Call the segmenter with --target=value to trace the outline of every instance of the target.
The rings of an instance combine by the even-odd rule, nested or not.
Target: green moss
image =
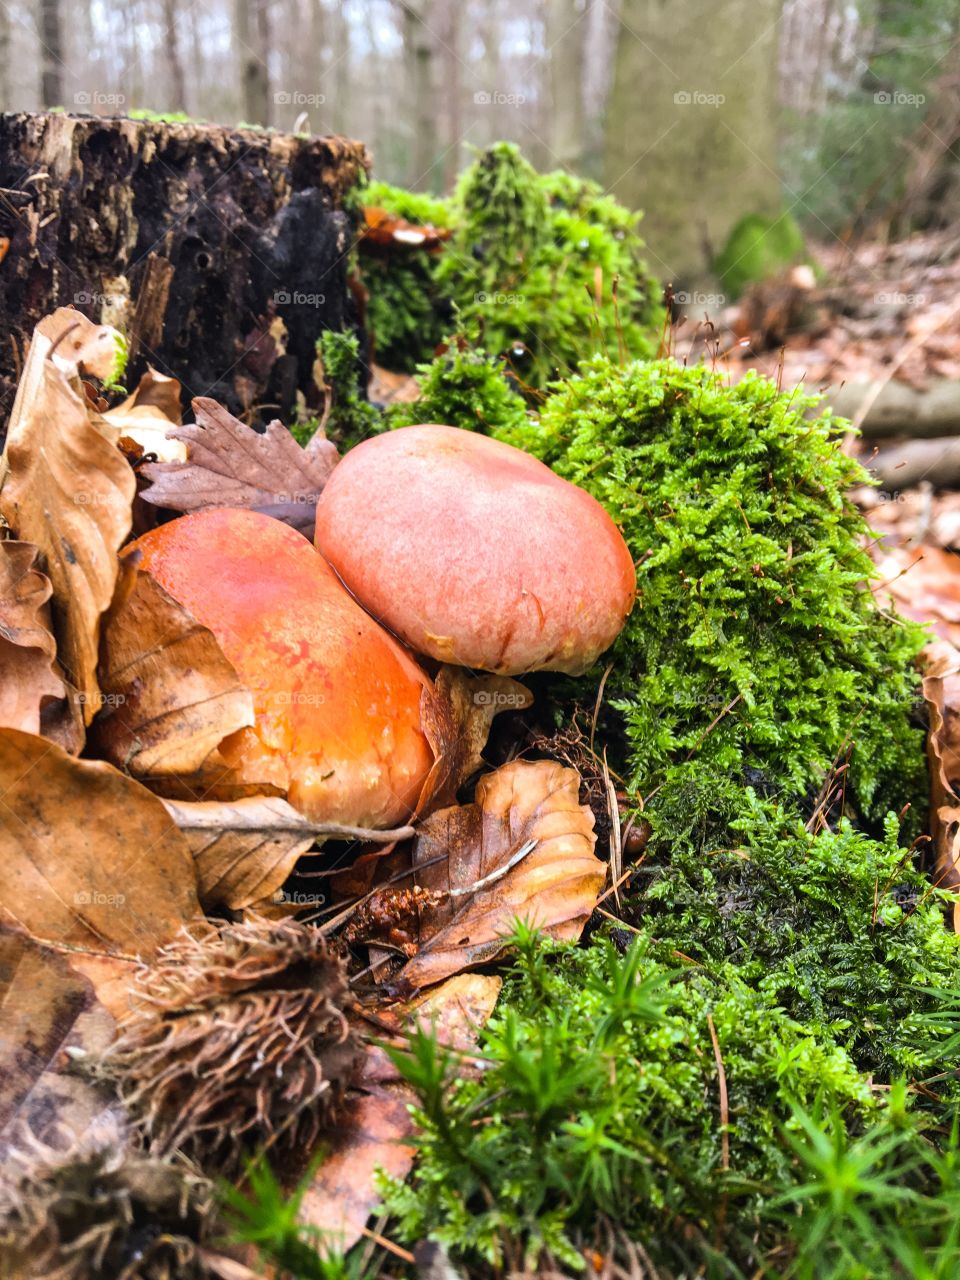
[[[526,402],[505,375],[502,363],[469,344],[461,335],[447,341],[442,352],[430,363],[419,366],[417,371],[422,395],[415,402],[393,405],[387,412],[390,427],[399,427],[419,423],[440,423],[491,434],[521,430],[527,422]]]
[[[598,350],[623,350],[635,357],[649,356],[655,348],[661,317],[657,289],[643,259],[638,217],[620,206],[594,183],[562,174],[538,175],[513,144],[499,143],[484,152],[462,176],[453,199],[455,233],[439,264],[438,278],[460,308],[468,334],[494,353],[506,353],[525,380],[536,387],[577,367],[578,362]],[[619,300],[614,300],[614,280],[618,280]]]
[[[599,356],[547,399],[540,420],[502,434],[599,498],[620,526],[638,567],[638,603],[615,648],[606,697],[620,713],[605,723],[612,755],[620,739],[619,764],[643,795],[657,794],[652,809],[668,807],[682,826],[671,835],[698,845],[712,829],[725,830],[747,782],[795,801],[819,789],[832,766],[851,756],[846,802],[873,818],[907,802],[922,803],[924,778],[921,730],[912,723],[919,696],[913,661],[924,641],[921,628],[881,612],[865,585],[874,570],[864,548],[868,528],[845,492],[868,479],[861,466],[841,452],[842,424],[826,416],[808,419],[817,397],[779,393],[771,382],[751,373],[731,388],[710,371],[662,361],[618,367]],[[582,683],[584,701],[593,702],[596,678]]]
[[[450,321],[450,307],[436,281],[439,253],[411,247],[386,256],[364,253],[362,257],[362,274],[368,293],[368,324],[374,340],[377,361],[390,369],[412,369],[420,361],[429,358],[442,339],[444,328]],[[381,182],[372,182],[360,192],[363,204],[382,208],[413,223],[444,228],[450,226],[450,211],[446,202],[425,194],[412,192]]]
[[[581,949],[555,945],[518,926],[516,966],[508,979],[498,1010],[479,1038],[484,1071],[472,1077],[421,1032],[397,1062],[417,1091],[420,1159],[410,1184],[383,1181],[394,1237],[412,1243],[428,1236],[448,1245],[454,1259],[502,1267],[513,1255],[533,1271],[544,1250],[579,1271],[578,1232],[590,1243],[600,1214],[643,1245],[664,1275],[780,1275],[776,1266],[767,1271],[774,1246],[779,1263],[788,1265],[808,1224],[776,1214],[779,1196],[811,1199],[810,1214],[830,1205],[831,1186],[802,1191],[816,1160],[801,1148],[812,1137],[827,1140],[841,1184],[856,1170],[846,1162],[865,1140],[881,1139],[899,1155],[882,1170],[894,1185],[911,1187],[917,1217],[909,1224],[898,1221],[881,1193],[860,1203],[873,1257],[918,1226],[920,1258],[957,1196],[955,1174],[945,1196],[929,1116],[901,1089],[877,1090],[832,1026],[814,1018],[800,1023],[780,1006],[774,993],[729,962],[679,970],[676,958],[657,957],[649,934],[640,936],[624,958],[606,941]],[[928,957],[926,925],[912,929],[917,959]],[[841,880],[837,913],[862,904]],[[806,1245],[822,1263],[836,1245],[833,1237]],[[721,1063],[728,1108],[726,1139],[720,1119]],[[945,966],[938,965],[932,985],[942,985]],[[869,863],[873,854],[864,847],[859,861]]]
[[[316,345],[323,367],[325,380],[331,400],[330,409],[325,426],[326,435],[343,452],[384,427],[379,413],[362,392],[358,337],[354,332],[325,330]],[[303,422],[292,425],[290,429],[298,443],[305,446],[319,428],[320,420],[314,416]]]
[[[499,143],[482,153],[462,176],[450,203],[374,183],[364,198],[412,221],[453,227],[453,235],[440,254],[413,253],[380,259],[364,254],[363,270],[370,296],[369,308],[380,360],[392,367],[410,369],[431,356],[456,307],[469,338],[497,355],[507,355],[520,377],[537,388],[598,350],[624,351],[635,357],[653,354],[662,320],[658,288],[645,263],[638,218],[591,182],[561,173],[539,175],[513,144]]]
[[[796,221],[789,212],[784,212],[774,220],[757,215],[747,215],[738,222],[731,231],[726,244],[714,263],[714,268],[724,287],[731,296],[737,297],[748,284],[765,279],[780,272],[786,267],[803,261],[806,253],[803,235]]]

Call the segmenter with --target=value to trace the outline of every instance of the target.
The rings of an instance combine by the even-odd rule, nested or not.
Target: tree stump
[[[128,335],[132,356],[126,380],[131,387],[148,364],[182,381],[185,398],[209,394],[240,415],[253,409],[288,418],[299,390],[311,406],[320,402],[314,376],[317,338],[325,328],[342,329],[357,321],[347,279],[347,260],[353,237],[350,194],[370,163],[363,144],[338,137],[303,137],[246,129],[50,113],[0,115],[0,414],[5,424],[32,329],[39,318],[61,305],[72,305],[97,322],[114,324]]]

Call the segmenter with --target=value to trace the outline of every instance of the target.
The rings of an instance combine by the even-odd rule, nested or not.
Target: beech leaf
[[[192,401],[197,423],[175,428],[169,434],[186,445],[189,454],[187,462],[145,464],[140,472],[153,483],[140,495],[150,503],[186,513],[211,507],[255,508],[293,506],[302,507],[310,516],[338,457],[335,446],[321,435],[315,436],[305,451],[279,421],[272,421],[262,434],[245,425],[212,399],[200,397]]]
[[[40,713],[43,702],[63,698],[66,694],[64,683],[55,669],[56,643],[50,629],[49,600],[52,590],[49,579],[35,567],[39,548],[26,542],[6,541],[0,543],[0,724],[36,734],[40,733]]]
[[[181,425],[180,382],[149,367],[141,378],[136,390],[120,404],[104,413],[103,418],[119,435],[132,440],[146,453],[152,453],[162,462],[186,462],[187,448],[183,442],[169,437],[170,428]]]
[[[0,885],[0,919],[25,931],[40,944],[63,953],[74,968],[89,976],[100,999],[115,1016],[127,1008],[130,980],[139,961],[150,956],[200,913],[193,860],[188,845],[158,798],[105,762],[74,759],[48,740],[12,729],[0,729],[0,859],[5,870]]]
[[[51,1146],[78,1141],[95,1124],[119,1111],[110,1087],[96,1085],[72,1071],[75,1056],[98,1058],[114,1036],[114,1021],[97,1000],[89,980],[72,971],[64,955],[40,945],[20,931],[0,926],[0,1006],[4,1011],[4,1033],[0,1040],[0,1154],[11,1148],[22,1148],[32,1138]]]
[[[37,327],[10,424],[3,459],[0,512],[20,539],[38,545],[53,589],[52,613],[61,667],[81,698],[84,722],[88,725],[100,707],[96,670],[101,617],[111,604],[118,571],[117,552],[130,531],[136,477],[85,397],[72,358],[91,361],[102,369],[108,351],[115,352],[116,331],[92,324],[79,313],[62,308]],[[59,331],[62,341],[51,340],[47,331]]]
[[[353,1092],[322,1163],[300,1206],[301,1222],[321,1229],[325,1243],[344,1252],[358,1241],[381,1198],[374,1181],[378,1168],[398,1179],[405,1178],[414,1164],[415,1148],[408,1140],[413,1132],[412,1106],[417,1102],[413,1090],[401,1080],[395,1067],[378,1046],[369,1048],[365,1066],[366,1086]],[[396,1022],[398,1034],[407,1023],[434,1029],[438,1042],[455,1052],[466,1052],[476,1044],[478,1032],[493,1012],[502,984],[497,976],[459,975],[426,994],[389,1020]]]
[[[474,804],[438,810],[422,823],[413,851],[416,884],[426,899],[419,913],[419,950],[400,972],[400,984],[407,989],[422,988],[475,965],[489,962],[503,950],[503,939],[518,916],[557,938],[577,939],[594,908],[608,868],[595,855],[594,817],[589,807],[579,803],[580,776],[575,770],[551,761],[514,761],[479,779]]]
[[[214,767],[226,773],[226,766],[215,754],[224,737],[254,722],[253,698],[224,654],[215,636],[164,590],[149,573],[133,568],[132,586],[123,589],[105,621],[99,675],[105,708],[94,729],[97,745],[109,761],[138,778],[188,777]]]

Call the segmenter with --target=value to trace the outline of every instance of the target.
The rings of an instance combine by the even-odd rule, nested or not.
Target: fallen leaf
[[[89,977],[100,999],[115,1016],[127,1009],[129,981],[140,959],[147,959],[185,924],[201,914],[196,892],[196,875],[189,847],[160,801],[137,782],[102,761],[76,760],[48,740],[11,729],[0,729],[0,856],[5,870],[0,886],[0,918],[28,933],[34,940],[67,956],[72,967]]]
[[[338,458],[335,446],[318,433],[305,451],[279,421],[270,422],[262,434],[245,425],[210,398],[197,398],[192,402],[197,422],[173,429],[170,434],[188,447],[188,461],[180,463],[159,463],[143,465],[141,473],[153,483],[141,495],[147,502],[182,512],[215,507],[259,508],[292,504],[313,509]]]
[[[141,378],[136,390],[120,404],[101,416],[121,436],[134,441],[145,453],[154,454],[161,462],[186,462],[188,449],[182,441],[168,437],[168,431],[181,425],[180,382],[149,367]]]
[[[99,708],[96,672],[100,622],[112,599],[117,575],[117,553],[131,528],[135,476],[85,397],[76,371],[82,364],[103,368],[105,347],[115,352],[115,331],[90,323],[79,313],[62,308],[37,327],[11,419],[3,456],[0,512],[21,539],[39,546],[53,590],[52,613],[61,666],[81,700],[84,722],[88,725]],[[58,324],[60,339],[48,337]]]
[[[425,693],[422,699],[422,720],[424,732],[435,756],[435,762],[424,784],[417,806],[417,814],[422,817],[433,809],[452,804],[464,782],[484,764],[482,754],[486,746],[494,718],[499,712],[526,709],[533,704],[533,696],[525,686],[507,677],[494,675],[474,676],[461,667],[442,665],[437,675],[432,695]]]
[[[378,206],[365,206],[363,210],[363,226],[360,233],[360,244],[365,247],[375,247],[389,249],[418,249],[434,251],[442,247],[443,242],[451,236],[451,229],[436,227],[430,224],[415,224]]]
[[[109,761],[138,778],[193,777],[206,769],[227,773],[227,766],[216,753],[225,736],[254,723],[253,694],[242,686],[234,668],[223,653],[215,636],[165,591],[148,572],[136,569],[129,588],[123,590],[104,621],[99,674],[104,709],[93,730],[99,750]]]
[[[322,1231],[324,1242],[344,1252],[361,1238],[367,1221],[381,1200],[373,1177],[378,1167],[396,1179],[404,1179],[412,1167],[416,1148],[407,1141],[414,1129],[410,1109],[415,1100],[414,1091],[400,1079],[397,1069],[378,1046],[369,1047],[365,1069],[367,1088],[355,1091],[336,1136],[301,1204],[301,1221]],[[468,1053],[476,1044],[478,1033],[492,1013],[503,982],[494,976],[461,975],[446,982],[406,1008],[388,1012],[387,1022],[395,1023],[398,1036],[405,1025],[428,1025],[435,1028],[438,1042],[455,1052]]]
[[[399,973],[401,989],[421,989],[473,965],[489,962],[503,950],[503,939],[518,916],[557,938],[577,939],[595,905],[608,869],[595,855],[594,817],[590,808],[579,803],[580,774],[553,761],[514,761],[479,779],[474,804],[437,811],[422,824],[413,851],[417,887],[436,898],[436,905],[426,903],[420,913],[418,951]]]
[[[43,702],[64,698],[66,692],[63,681],[55,670],[56,644],[50,628],[49,598],[52,592],[50,580],[35,567],[39,548],[26,542],[6,541],[0,543],[0,724],[36,734],[40,733],[40,713]]]
[[[201,902],[207,910],[221,905],[237,910],[253,907],[278,917],[304,910],[295,902],[281,905],[279,910],[271,911],[269,901],[289,876],[298,858],[318,840],[328,838],[383,842],[389,845],[413,835],[413,827],[379,831],[330,823],[318,824],[304,817],[280,796],[257,796],[228,801],[188,802],[165,798],[164,805],[188,841],[196,862]]]
[[[0,1039],[0,1154],[34,1140],[62,1148],[82,1138],[94,1125],[120,1113],[111,1090],[72,1070],[76,1058],[98,1058],[114,1036],[114,1021],[99,1002],[88,979],[72,971],[64,955],[40,945],[20,931],[0,926],[0,1006],[3,1010],[3,1035]]]
[[[410,1109],[415,1100],[413,1090],[403,1084],[373,1086],[369,1091],[353,1092],[338,1120],[338,1130],[313,1183],[301,1201],[300,1221],[320,1229],[325,1246],[333,1250],[346,1251],[361,1238],[366,1223],[380,1201],[380,1195],[374,1184],[374,1175],[379,1168],[397,1179],[404,1179],[411,1170],[416,1149],[408,1140],[414,1129]]]

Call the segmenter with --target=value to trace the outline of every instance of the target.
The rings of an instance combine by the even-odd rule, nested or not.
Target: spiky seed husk
[[[0,1182],[0,1275],[26,1280],[207,1280],[215,1274],[208,1265],[210,1255],[203,1244],[217,1234],[211,1184],[184,1163],[145,1158],[116,1143],[78,1145],[63,1153],[37,1143],[8,1155]]]
[[[332,1123],[361,1062],[361,1042],[344,1015],[351,998],[343,959],[315,928],[293,921],[254,919],[241,924],[207,922],[173,940],[140,977],[140,1001],[103,1061],[104,1070],[114,1078],[151,1151],[160,1154],[183,1151],[207,1170],[226,1175],[240,1170],[247,1155],[263,1145],[276,1152],[308,1150]]]

